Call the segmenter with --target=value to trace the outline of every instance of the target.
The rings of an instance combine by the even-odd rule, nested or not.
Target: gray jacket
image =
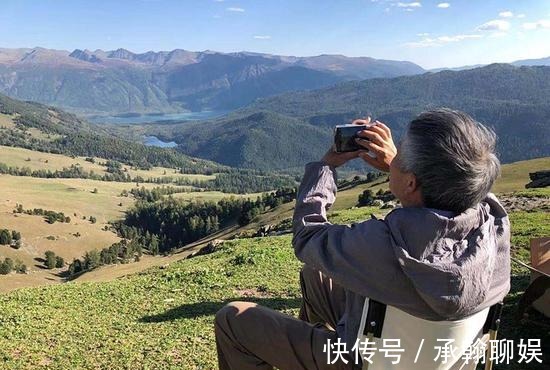
[[[322,272],[346,289],[346,310],[336,329],[339,336],[347,342],[349,348],[354,344],[359,326],[365,296],[395,307],[412,315],[430,320],[456,320],[473,314],[503,299],[510,287],[510,226],[506,212],[493,194],[489,194],[482,203],[454,217],[448,217],[428,208],[401,208],[393,210],[382,220],[373,219],[350,225],[334,225],[327,221],[326,212],[336,199],[336,172],[330,167],[320,162],[307,163],[304,176],[298,192],[293,222],[293,244],[297,257],[306,264]]]

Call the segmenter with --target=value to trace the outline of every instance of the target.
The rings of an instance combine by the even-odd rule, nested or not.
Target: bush
[[[52,269],[56,267],[57,259],[55,253],[52,251],[46,251],[45,254],[45,264],[48,269]]]
[[[358,206],[362,207],[363,206],[369,206],[373,204],[374,199],[374,195],[372,191],[373,190],[368,189],[364,191],[363,192],[363,193],[359,195],[358,200]]]
[[[55,265],[56,268],[61,268],[63,267],[65,263],[63,258],[60,256],[56,256],[56,260]]]
[[[16,260],[15,264],[14,269],[17,273],[21,273],[23,274],[27,272],[27,266],[20,261],[21,260]]]
[[[87,252],[86,253],[84,257],[84,269],[89,270],[93,269],[100,266],[101,264],[101,257],[100,253],[96,250],[94,248],[94,250]]]
[[[12,234],[9,230],[3,229],[1,230],[0,231],[0,244],[5,245],[10,245],[12,241]]]
[[[4,261],[0,262],[0,274],[2,275],[6,275],[12,272],[13,270],[14,264],[12,259],[10,258],[6,258]]]
[[[20,240],[21,238],[21,233],[17,231],[13,230],[12,233],[12,239],[16,241]]]

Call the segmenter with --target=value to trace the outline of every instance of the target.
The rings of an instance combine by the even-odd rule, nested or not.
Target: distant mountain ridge
[[[186,110],[227,110],[244,106],[259,98],[288,91],[317,89],[342,81],[418,74],[426,71],[412,62],[381,60],[365,57],[347,57],[340,55],[323,55],[311,57],[295,57],[247,52],[225,53],[210,51],[196,52],[179,49],[167,51],[136,53],[121,48],[113,51],[77,49],[72,51],[56,50],[37,47],[30,49],[0,49],[0,92],[18,99],[29,100],[61,107],[77,113],[123,113],[172,112]]]
[[[410,120],[421,111],[435,107],[445,106],[466,111],[482,123],[493,127],[497,134],[499,157],[504,163],[550,155],[550,67],[516,67],[505,64],[495,64],[480,68],[456,72],[448,71],[387,79],[375,79],[347,82],[318,90],[287,93],[260,100],[226,117],[207,122],[146,126],[146,133],[177,142],[180,150],[189,155],[217,161],[234,166],[275,169],[300,167],[308,161],[319,159],[331,142],[332,130],[335,124],[349,123],[352,119],[369,115],[389,124],[398,139]],[[271,130],[278,132],[275,137]]]
[[[550,57],[546,57],[544,58],[534,59],[530,59],[518,60],[507,64],[510,64],[514,66],[550,66]],[[430,69],[429,72],[439,72],[447,70],[454,71],[459,71],[478,68],[483,67],[488,65],[486,64],[478,64],[474,65],[470,65],[455,67],[446,67]],[[500,63],[505,64],[507,63]]]

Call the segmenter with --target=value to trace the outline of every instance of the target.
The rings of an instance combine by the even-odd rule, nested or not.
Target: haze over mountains
[[[315,91],[293,92],[263,99],[224,118],[206,122],[165,125],[148,125],[145,132],[180,144],[179,149],[187,154],[212,160],[232,166],[269,169],[299,167],[308,161],[318,159],[330,145],[333,125],[347,123],[355,118],[369,115],[388,123],[398,138],[412,117],[424,110],[433,107],[445,106],[466,111],[483,123],[494,128],[498,136],[498,149],[500,160],[507,162],[550,155],[550,67],[516,67],[505,64],[494,64],[486,67],[456,72],[448,71],[387,79],[375,79],[347,82]],[[132,128],[119,128],[126,131]]]
[[[18,99],[35,101],[60,107],[77,113],[103,114],[159,112],[167,113],[185,110],[226,110],[241,107],[259,98],[289,91],[321,88],[342,81],[417,74],[425,71],[419,66],[410,62],[379,60],[367,57],[351,58],[339,55],[323,55],[311,57],[295,57],[243,52],[235,53],[195,52],[178,49],[170,51],[152,52],[137,54],[124,49],[109,51],[76,50],[72,51],[54,50],[36,47],[31,49],[0,49],[0,92]]]

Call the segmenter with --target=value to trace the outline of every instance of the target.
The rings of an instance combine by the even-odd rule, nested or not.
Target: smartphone
[[[365,148],[356,143],[355,139],[358,138],[358,132],[366,129],[373,125],[361,125],[350,124],[346,125],[337,125],[335,128],[334,141],[335,147],[335,151],[339,153],[346,152],[351,152],[359,150]]]

